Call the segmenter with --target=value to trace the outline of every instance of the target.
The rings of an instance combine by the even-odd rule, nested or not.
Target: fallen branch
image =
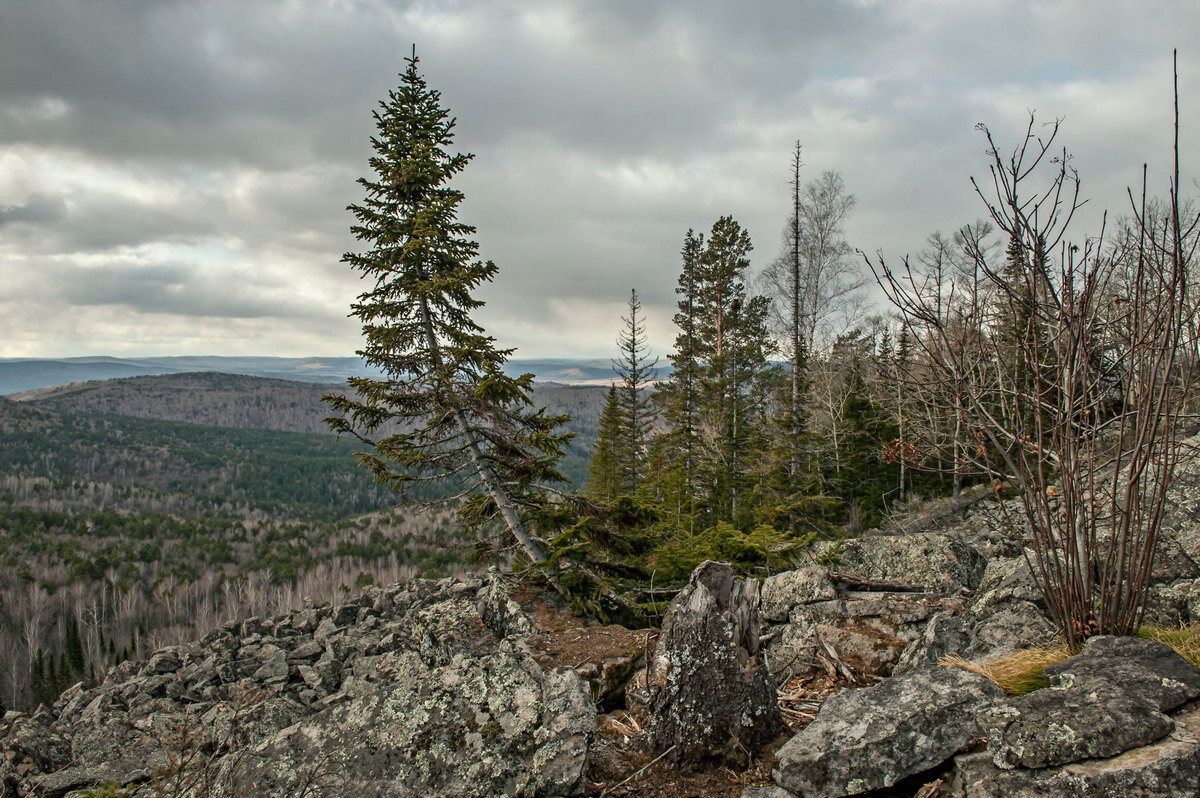
[[[911,583],[878,579],[872,579],[856,573],[837,571],[830,571],[829,576],[832,581],[849,589],[856,590],[878,592],[926,592],[925,586]]]

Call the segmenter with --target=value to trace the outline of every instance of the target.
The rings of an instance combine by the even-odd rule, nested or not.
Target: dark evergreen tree
[[[645,320],[640,316],[641,306],[636,290],[631,290],[627,316],[622,317],[624,328],[617,341],[621,356],[612,362],[619,379],[617,392],[621,430],[621,442],[615,453],[621,492],[635,496],[644,481],[648,439],[656,413],[647,388],[657,377],[657,358],[650,360],[645,339]]]
[[[751,243],[749,236],[732,217],[721,217],[713,226],[706,242],[690,230],[684,242],[682,272],[679,281],[679,311],[675,318],[678,330],[671,379],[656,392],[668,429],[662,458],[667,464],[665,473],[659,473],[659,485],[670,516],[672,509],[681,528],[692,530],[696,520],[709,527],[719,521],[749,520],[751,508],[744,503],[753,479],[750,468],[756,424],[761,420],[763,388],[760,378],[770,350],[766,327],[769,300],[749,295],[745,280]]]
[[[693,531],[696,518],[697,494],[700,489],[697,477],[701,399],[700,395],[701,371],[697,330],[697,314],[699,309],[697,273],[704,246],[704,236],[688,229],[681,252],[682,267],[675,293],[679,296],[674,322],[677,329],[674,353],[668,356],[673,366],[670,379],[658,385],[653,396],[668,429],[652,443],[657,495],[677,529]]]
[[[620,456],[619,451],[624,442],[622,432],[621,402],[616,386],[610,386],[605,405],[600,417],[597,440],[588,468],[590,477],[586,490],[588,495],[600,501],[613,501],[622,493]]]
[[[67,631],[65,662],[65,667],[70,675],[71,682],[67,686],[84,679],[86,674],[85,665],[85,657],[77,620],[69,620],[66,625]]]
[[[45,689],[46,669],[42,651],[39,646],[30,665],[30,673],[29,684],[31,705],[36,706],[43,701],[43,694]]]
[[[415,51],[397,87],[374,114],[379,134],[371,139],[375,154],[369,161],[373,176],[358,180],[367,193],[362,204],[348,206],[358,222],[350,229],[369,249],[342,257],[371,284],[351,308],[362,323],[366,342],[359,355],[385,374],[381,379],[360,377],[349,380],[350,394],[326,396],[334,415],[327,420],[334,432],[353,434],[370,448],[359,457],[378,481],[404,494],[421,481],[454,480],[474,494],[463,512],[466,520],[478,523],[498,515],[533,561],[546,560],[544,549],[531,530],[528,519],[545,501],[541,485],[564,479],[555,466],[569,435],[558,428],[565,419],[530,409],[531,374],[512,379],[501,370],[511,350],[499,349],[471,315],[482,304],[471,292],[495,277],[497,266],[478,259],[478,245],[469,238],[475,229],[456,218],[464,194],[448,185],[473,156],[449,153],[455,123],[418,71]]]
[[[884,457],[885,445],[897,437],[897,427],[872,399],[860,363],[852,360],[840,414],[843,430],[839,470],[830,476],[830,491],[843,501],[850,514],[848,520],[860,531],[876,526],[882,521],[886,509],[896,501],[899,465]]]

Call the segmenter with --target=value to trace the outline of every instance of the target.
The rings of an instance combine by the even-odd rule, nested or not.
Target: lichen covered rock
[[[973,589],[978,587],[983,577],[986,561],[981,553],[958,536],[951,534],[929,533],[906,535],[862,537],[841,543],[838,569],[857,573],[870,578],[924,585],[927,591],[950,594],[964,588]],[[817,549],[827,548],[830,544],[824,544]]]
[[[949,794],[957,798],[1112,798],[1119,796],[1137,796],[1141,798],[1181,798],[1200,795],[1200,707],[1195,707],[1174,716],[1174,729],[1170,735],[1152,744],[1131,750],[1110,758],[1096,759],[1040,769],[1002,769],[997,767],[988,751],[957,756]]]
[[[454,797],[575,795],[582,791],[589,742],[596,723],[589,687],[570,669],[544,672],[526,656],[500,652],[480,658],[457,658],[448,665],[431,668],[414,653],[387,654],[376,666],[390,677],[364,685],[354,697],[282,731],[230,764],[222,780],[228,795],[293,795],[313,786],[338,785],[339,794],[362,796],[427,795]]]
[[[483,578],[424,580],[371,589],[340,606],[309,607],[285,616],[230,622],[197,643],[157,650],[146,663],[126,662],[111,670],[104,684],[86,691],[79,685],[65,692],[55,706],[32,717],[13,715],[0,730],[0,758],[13,762],[21,791],[57,795],[106,783],[133,784],[151,781],[179,797],[324,795],[565,796],[579,794],[596,715],[589,686],[572,670],[544,670],[514,642],[535,629],[493,574]]]
[[[1200,696],[1200,671],[1170,647],[1160,642],[1132,637],[1101,636],[1089,639],[1079,654],[1046,667],[1045,674],[1052,686],[1069,687],[1088,679],[1106,679],[1125,692],[1150,702],[1161,712],[1169,712]]]
[[[826,569],[821,567],[808,567],[772,575],[763,581],[761,591],[761,613],[764,621],[777,623],[787,621],[792,609],[797,606],[836,599],[837,590]]]
[[[1174,724],[1149,701],[1127,693],[1103,678],[1078,679],[1071,687],[1046,688],[982,709],[979,713],[979,722],[987,737],[987,746],[997,767],[1036,769],[1092,758],[1111,757],[1130,749],[1153,743],[1171,732]]]
[[[805,798],[833,798],[891,786],[908,776],[940,765],[978,734],[975,711],[1004,697],[1000,688],[982,676],[957,668],[935,666],[887,679],[870,688],[842,691],[824,701],[814,721],[779,749],[772,775],[777,785]]]

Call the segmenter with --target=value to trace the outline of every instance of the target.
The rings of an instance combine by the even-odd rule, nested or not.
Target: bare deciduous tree
[[[1187,324],[1186,282],[1189,257],[1178,201],[1178,155],[1167,218],[1160,226],[1147,223],[1144,178],[1141,205],[1134,208],[1138,234],[1130,249],[1120,253],[1103,247],[1103,234],[1078,246],[1064,238],[1070,220],[1080,205],[1077,176],[1065,150],[1054,149],[1058,123],[1040,138],[1031,115],[1024,141],[1005,158],[985,126],[992,184],[987,191],[976,184],[994,223],[1010,240],[1004,263],[997,263],[983,248],[966,248],[987,292],[972,291],[966,276],[934,282],[904,261],[899,268],[867,259],[880,284],[916,336],[930,380],[948,388],[959,401],[975,445],[962,454],[997,478],[1013,480],[1020,493],[1033,573],[1069,645],[1076,650],[1088,636],[1099,633],[1128,634],[1141,620],[1168,487],[1181,454],[1176,434],[1187,381],[1181,380],[1181,344]],[[1030,191],[1030,183],[1044,176],[1043,187]],[[1023,527],[1010,517],[1011,529]]]

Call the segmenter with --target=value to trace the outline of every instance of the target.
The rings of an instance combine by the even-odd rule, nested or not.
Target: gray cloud
[[[788,158],[793,140],[803,141],[808,176],[839,169],[860,203],[847,231],[854,246],[899,255],[918,250],[933,229],[949,231],[984,214],[967,178],[986,169],[983,142],[972,126],[986,120],[1004,141],[1016,143],[1029,109],[1064,120],[1063,131],[1096,207],[1117,206],[1145,160],[1164,191],[1169,143],[1169,51],[1179,32],[1196,29],[1200,12],[1177,3],[1068,2],[964,3],[947,0],[764,1],[759,3],[532,0],[344,0],[238,3],[227,0],[41,0],[10,5],[0,12],[0,340],[0,356],[144,350],[165,353],[345,354],[357,346],[357,325],[344,317],[360,285],[339,259],[354,243],[345,206],[358,200],[373,128],[370,112],[392,86],[414,41],[428,79],[459,118],[458,145],[478,156],[461,178],[464,221],[476,225],[484,255],[502,267],[481,314],[492,334],[530,355],[608,355],[630,286],[643,295],[658,350],[669,347],[679,246],[688,227],[704,230],[721,214],[733,214],[754,236],[756,266],[774,258],[787,207]],[[1200,56],[1184,52],[1184,148],[1196,144],[1200,110],[1186,105],[1188,75],[1200,73]]]

